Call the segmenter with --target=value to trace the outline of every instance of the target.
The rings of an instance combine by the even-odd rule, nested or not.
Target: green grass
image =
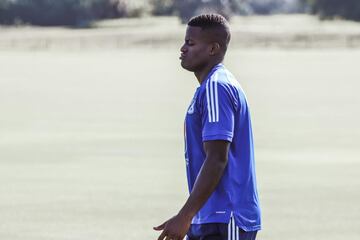
[[[64,51],[57,49],[41,51],[8,50],[0,53],[0,217],[0,238],[10,240],[127,239],[157,239],[157,234],[151,228],[177,213],[187,196],[182,134],[185,111],[197,86],[194,76],[180,68],[178,57],[178,47],[164,48],[154,50],[141,48],[79,51]],[[262,240],[283,239],[301,240],[315,239],[320,240],[357,239],[360,233],[358,229],[360,216],[359,171],[360,112],[358,107],[360,100],[358,92],[360,75],[358,68],[360,54],[359,50],[275,50],[255,48],[250,50],[231,48],[225,64],[238,78],[247,94],[251,108],[255,139],[258,182],[263,215],[263,229],[258,238]]]

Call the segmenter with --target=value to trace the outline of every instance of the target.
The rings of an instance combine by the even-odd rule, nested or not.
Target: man
[[[227,21],[221,15],[213,14],[207,14],[192,18],[188,23],[184,44],[181,48],[181,64],[183,68],[194,73],[200,85],[197,89],[193,99],[188,109],[185,121],[185,153],[187,174],[190,196],[178,214],[154,229],[162,232],[157,240],[182,240],[186,234],[188,240],[252,240],[256,238],[257,231],[261,228],[260,211],[256,186],[252,132],[249,109],[246,98],[239,84],[234,77],[222,64],[230,39],[230,32]]]

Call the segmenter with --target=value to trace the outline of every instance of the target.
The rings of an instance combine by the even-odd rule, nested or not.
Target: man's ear
[[[219,43],[217,42],[213,42],[212,44],[211,42],[210,49],[210,56],[212,56],[216,55],[220,52],[221,48]]]

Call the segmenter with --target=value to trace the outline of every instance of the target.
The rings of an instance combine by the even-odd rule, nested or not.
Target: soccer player
[[[200,85],[196,90],[185,119],[185,154],[188,185],[190,193],[189,197],[179,213],[154,229],[162,232],[157,240],[182,240],[186,234],[188,240],[254,240],[258,231],[261,227],[260,210],[256,182],[252,130],[248,103],[245,95],[239,83],[222,63],[230,40],[230,32],[228,23],[223,16],[215,14],[206,14],[192,18],[188,23],[184,44],[181,48],[181,66],[185,69],[194,73]]]

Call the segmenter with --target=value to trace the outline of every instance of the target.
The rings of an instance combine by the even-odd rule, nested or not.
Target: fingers
[[[153,227],[154,230],[159,231],[164,229],[167,222],[164,222],[164,223],[156,227]]]
[[[181,239],[177,237],[167,236],[166,236],[165,240],[179,240]]]
[[[158,240],[162,240],[166,237],[166,233],[164,230],[158,238]]]
[[[158,238],[158,240],[182,240],[182,238],[171,236],[173,235],[169,235],[169,234],[165,229],[165,232],[164,230]]]
[[[184,239],[180,237],[175,235],[169,235],[164,231],[165,232],[164,237],[167,237],[163,240],[182,240]]]
[[[184,239],[180,237],[176,237],[174,236],[168,235],[168,232],[167,231],[163,231],[159,237],[158,236],[158,240],[180,240]]]

